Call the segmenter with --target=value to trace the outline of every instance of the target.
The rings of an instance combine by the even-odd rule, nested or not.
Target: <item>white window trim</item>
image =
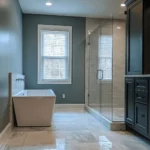
[[[72,28],[71,26],[67,26],[53,25],[40,25],[39,23],[38,28],[38,74],[37,72],[38,76],[38,84],[72,84]],[[68,31],[69,33],[69,73],[68,71],[69,75],[67,80],[56,80],[58,79],[54,80],[42,80],[41,71],[42,73],[42,66],[41,51],[41,33],[40,31],[42,30],[48,30],[53,31],[51,30],[58,31]]]

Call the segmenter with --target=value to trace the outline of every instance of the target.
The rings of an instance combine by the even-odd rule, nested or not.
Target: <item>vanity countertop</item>
[[[150,77],[150,74],[147,74],[143,75],[125,75],[125,77],[143,77],[141,78],[146,77]]]

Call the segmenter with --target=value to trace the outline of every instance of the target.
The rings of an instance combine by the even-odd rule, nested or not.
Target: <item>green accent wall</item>
[[[60,104],[84,104],[85,86],[85,28],[86,20],[85,18],[77,17],[56,16],[44,15],[38,15],[24,14],[23,17],[23,73],[25,74],[26,78],[26,88],[29,89],[53,89],[57,97],[57,103]],[[55,25],[72,26],[73,31],[72,44],[73,42],[72,67],[72,84],[70,85],[63,85],[41,84],[37,84],[37,71],[38,65],[37,67],[38,61],[37,63],[38,53],[38,40],[37,30],[38,24],[49,25]],[[62,94],[66,94],[66,98],[64,99],[62,98]]]

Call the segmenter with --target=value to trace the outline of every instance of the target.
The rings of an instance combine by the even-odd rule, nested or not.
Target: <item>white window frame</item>
[[[53,25],[40,25],[39,23],[38,28],[38,84],[72,84],[72,28],[71,26],[67,26]],[[42,66],[42,55],[41,57],[42,49],[41,40],[42,34],[41,36],[41,31],[44,31],[42,30],[51,31],[65,31],[69,32],[69,43],[68,41],[69,45],[69,59],[68,64],[69,62],[68,68],[69,66],[68,71],[68,79],[64,80],[58,79],[59,80],[55,79],[57,80],[49,79],[42,79],[42,71],[43,73]]]

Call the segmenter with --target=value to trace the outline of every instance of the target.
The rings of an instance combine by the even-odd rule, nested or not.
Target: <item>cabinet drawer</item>
[[[138,131],[144,135],[146,135],[148,130],[148,126],[147,113],[147,105],[136,103],[135,106],[135,127]]]
[[[139,78],[135,80],[135,89],[140,91],[144,91],[144,92],[148,91],[148,79],[143,78],[145,79],[141,78],[143,79]]]
[[[135,101],[138,102],[142,103],[147,104],[148,100],[148,92],[138,91],[140,90],[135,90]]]

